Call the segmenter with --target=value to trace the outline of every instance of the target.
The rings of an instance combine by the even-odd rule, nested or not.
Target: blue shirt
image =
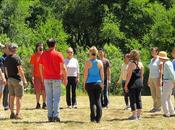
[[[174,70],[175,72],[175,59],[172,61]]]
[[[100,73],[100,69],[98,67],[98,60],[90,60],[91,64],[92,62],[92,66],[88,71],[88,75],[86,83],[101,83],[102,82]]]
[[[172,62],[170,61],[168,61],[164,63],[164,74],[163,79],[166,80],[171,80],[175,81],[175,73]]]

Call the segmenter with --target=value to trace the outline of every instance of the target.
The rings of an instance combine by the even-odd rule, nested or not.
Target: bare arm
[[[44,82],[43,73],[43,65],[41,64],[39,64],[39,70],[41,78],[42,84]]]
[[[122,68],[121,66],[120,76],[118,82],[117,80],[117,84],[120,84],[122,79]]]
[[[25,76],[24,71],[21,65],[17,66],[19,74],[24,83],[25,87],[27,85],[27,81]]]
[[[134,63],[130,63],[128,67],[128,71],[125,85],[125,90],[128,91],[128,85],[132,75],[132,72],[134,68]]]
[[[66,65],[63,63],[59,64],[61,65],[61,69],[63,73],[63,83],[66,87],[67,85],[67,72]]]
[[[107,75],[109,83],[111,83],[111,70],[109,66],[107,69]]]
[[[104,72],[103,65],[100,61],[99,67],[100,65],[100,74],[102,82],[101,85],[102,91],[104,88]]]
[[[6,84],[6,80],[5,75],[0,68],[0,76],[2,80],[3,84]]]
[[[86,61],[84,67],[84,75],[83,73],[84,78],[83,87],[85,91],[85,84],[87,80],[88,74],[89,65],[88,61]]]

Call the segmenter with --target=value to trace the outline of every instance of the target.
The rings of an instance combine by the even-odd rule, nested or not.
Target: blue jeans
[[[44,82],[46,93],[47,101],[48,113],[48,117],[59,117],[60,115],[59,116],[60,110],[60,104],[61,88],[61,80],[44,80]]]

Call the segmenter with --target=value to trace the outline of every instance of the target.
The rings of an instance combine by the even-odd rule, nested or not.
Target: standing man
[[[46,105],[45,100],[46,97],[44,85],[41,79],[41,76],[39,70],[39,61],[41,56],[43,52],[43,45],[42,43],[38,43],[36,46],[35,52],[31,57],[30,63],[32,66],[32,78],[34,85],[35,92],[36,96],[36,100],[37,104],[36,105],[36,109],[40,109],[41,108],[40,103],[40,95],[42,95],[43,101],[43,103],[42,108],[45,109],[46,109]]]
[[[61,87],[62,79],[65,86],[67,85],[67,72],[66,67],[64,63],[64,59],[62,53],[55,50],[56,46],[56,41],[53,39],[49,39],[47,42],[47,44],[49,48],[48,50],[43,52],[43,54],[42,54],[39,62],[40,66],[39,65],[40,70],[41,78],[44,83],[46,92],[47,100],[48,114],[48,118],[49,122],[60,122],[60,114],[59,116],[60,110],[60,101],[61,91]]]
[[[109,85],[111,82],[111,75],[110,68],[110,64],[109,60],[105,58],[105,53],[103,49],[101,49],[103,48],[99,49],[99,57],[103,64],[104,72],[104,91],[103,89],[101,99],[102,107],[104,107],[108,108],[109,102]]]
[[[1,46],[3,53],[4,53],[0,59],[0,67],[2,71],[5,75],[6,81],[7,79],[7,75],[5,69],[4,63],[6,59],[8,54],[7,55],[8,51],[8,44]],[[8,84],[6,84],[3,91],[3,104],[4,110],[8,110],[9,108],[9,95]]]
[[[24,86],[28,85],[27,84],[27,81],[25,77],[23,69],[21,65],[21,60],[17,54],[17,52],[18,46],[15,44],[13,43],[8,46],[8,50],[9,54],[7,58],[4,63],[6,68],[7,68],[8,80],[8,84],[10,100],[10,108],[11,112],[10,119],[22,119],[21,114],[20,116],[21,104],[21,100],[23,96],[24,90]],[[14,101],[16,97],[16,115],[14,112]]]

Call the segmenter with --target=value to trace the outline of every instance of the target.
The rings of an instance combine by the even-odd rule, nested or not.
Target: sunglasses
[[[66,53],[74,53],[70,51],[69,51]]]

